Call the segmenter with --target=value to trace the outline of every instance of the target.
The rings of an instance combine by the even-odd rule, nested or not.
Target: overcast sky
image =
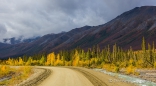
[[[3,38],[17,37],[24,36],[22,37],[27,38],[36,36],[40,36],[51,33],[58,33],[64,31],[68,31],[75,28],[80,27],[87,25],[94,26],[106,23],[107,22],[124,12],[134,8],[134,7],[138,7],[146,5],[156,5],[156,0],[0,0],[0,40],[1,42]]]

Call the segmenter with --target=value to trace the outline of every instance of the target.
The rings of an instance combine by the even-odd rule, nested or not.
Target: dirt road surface
[[[88,79],[79,72],[75,71],[71,69],[66,68],[54,67],[44,67],[42,68],[50,69],[52,72],[53,73],[38,86],[94,86]]]
[[[122,81],[124,80],[120,80],[116,77],[113,77],[96,71],[89,69],[77,67],[38,67],[41,68],[50,69],[52,72],[50,76],[42,82],[39,86],[134,86],[136,85],[126,82]]]

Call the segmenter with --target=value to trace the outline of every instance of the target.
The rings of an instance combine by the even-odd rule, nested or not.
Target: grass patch
[[[6,80],[0,81],[0,85],[12,85],[10,86],[17,84],[18,84],[27,79],[33,72],[32,71],[32,67],[26,66],[18,67],[16,68],[5,65],[1,65],[0,68],[1,68],[0,75],[1,80],[2,78],[6,78]]]

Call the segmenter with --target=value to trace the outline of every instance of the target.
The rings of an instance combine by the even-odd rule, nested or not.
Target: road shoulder
[[[100,72],[95,71],[90,69],[79,67],[67,67],[71,69],[72,69],[81,73],[87,78],[96,86],[134,86],[134,84],[133,83],[125,82],[124,81],[119,79],[118,77],[114,77]],[[112,80],[116,80],[117,81],[112,81]]]

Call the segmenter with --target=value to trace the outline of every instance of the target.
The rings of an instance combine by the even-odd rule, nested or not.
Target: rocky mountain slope
[[[141,49],[141,45],[142,39],[144,36],[147,42],[152,44],[153,40],[156,44],[155,38],[156,40],[156,7],[154,6],[144,6],[142,7],[137,7],[118,16],[116,18],[105,24],[97,26],[86,26],[79,28],[74,29],[68,32],[65,32],[57,34],[49,34],[44,36],[37,39],[32,42],[19,43],[10,45],[11,44],[0,44],[0,56],[1,58],[14,57],[24,55],[32,55],[38,53],[46,52],[47,53],[54,51],[64,50],[71,49],[78,47],[80,47],[84,49],[86,49],[93,46],[98,44],[101,48],[103,48],[109,44],[110,46],[116,44],[124,49],[128,49],[131,45],[133,49],[138,50],[136,49]]]

